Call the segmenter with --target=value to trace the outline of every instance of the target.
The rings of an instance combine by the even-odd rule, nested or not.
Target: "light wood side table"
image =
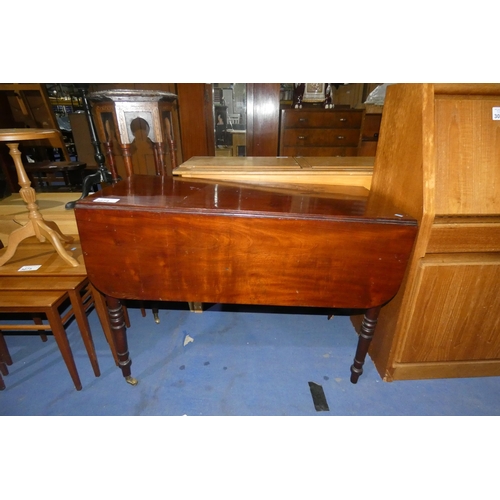
[[[0,259],[0,268],[14,255],[19,244],[24,240],[35,235],[40,242],[49,241],[66,263],[74,267],[78,266],[78,262],[66,252],[61,242],[71,243],[73,238],[62,233],[56,223],[51,221],[45,221],[38,208],[36,200],[36,192],[32,187],[21,159],[21,153],[18,148],[19,142],[25,140],[39,140],[46,139],[53,144],[61,140],[61,133],[53,129],[0,129],[0,141],[6,142],[15,165],[20,187],[20,194],[27,206],[29,213],[29,219],[27,224],[15,230],[10,234],[7,249]]]

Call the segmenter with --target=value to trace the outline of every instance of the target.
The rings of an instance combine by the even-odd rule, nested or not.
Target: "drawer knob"
[[[298,139],[303,140],[307,139],[306,138],[306,136],[298,136]]]
[[[347,120],[347,118],[340,118],[339,121],[342,122],[346,122]]]
[[[307,121],[306,118],[299,118],[299,122],[306,122]]]
[[[337,139],[341,140],[345,139],[345,136],[337,136]]]

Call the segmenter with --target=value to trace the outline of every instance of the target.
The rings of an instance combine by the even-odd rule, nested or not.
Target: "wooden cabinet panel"
[[[494,107],[500,109],[500,97],[479,100],[469,96],[457,96],[453,99],[448,96],[443,96],[435,101],[436,129],[436,144],[441,146],[437,148],[436,183],[436,214],[500,214],[500,140],[500,120],[493,120],[492,111]]]
[[[177,83],[177,92],[179,104],[179,114],[180,128],[182,136],[182,156],[186,160],[194,156],[215,156],[214,127],[212,105],[212,93],[211,84],[199,83]]]
[[[383,310],[379,318],[377,332],[385,332],[372,340],[370,353],[379,373],[387,380],[500,375],[500,320],[497,312],[500,306],[500,129],[500,120],[494,117],[493,110],[500,107],[500,84],[397,84],[388,86],[385,103],[371,189],[382,195],[385,201],[396,204],[419,221],[419,231],[405,279],[397,295]]]
[[[399,360],[403,363],[500,359],[500,316],[496,313],[500,308],[500,255],[469,254],[471,255],[435,255],[426,257],[420,262],[412,301],[412,312],[405,341]]]
[[[474,222],[458,221],[434,224],[431,230],[427,251],[429,253],[450,253],[473,252],[500,252],[500,219],[491,217],[495,222],[482,221]]]
[[[275,157],[278,150],[280,83],[253,83],[247,85],[247,121],[246,156],[271,156]]]

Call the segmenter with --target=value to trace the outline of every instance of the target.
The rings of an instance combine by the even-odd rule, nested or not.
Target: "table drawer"
[[[324,111],[316,112],[297,110],[284,110],[282,114],[282,127],[287,128],[360,128],[362,121],[362,110],[340,111]]]
[[[283,137],[283,146],[298,146],[311,147],[326,146],[328,147],[357,146],[360,138],[360,133],[359,129],[320,129],[294,128],[285,130]]]

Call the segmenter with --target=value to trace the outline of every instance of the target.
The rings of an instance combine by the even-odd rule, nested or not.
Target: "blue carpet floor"
[[[409,499],[475,498],[495,494],[496,462],[488,457],[498,444],[497,419],[464,417],[500,415],[500,378],[382,382],[370,358],[357,385],[351,384],[348,377],[357,339],[348,317],[298,311],[226,310],[216,306],[197,315],[180,306],[160,310],[160,324],[155,324],[151,311],[143,318],[139,309],[130,308],[129,348],[133,362],[132,371],[139,385],[129,386],[115,366],[94,310],[89,315],[102,375],[95,378],[75,322],[67,330],[84,389],[76,392],[52,336],[44,344],[37,335],[5,335],[14,362],[5,378],[7,389],[0,392],[3,449],[2,490],[8,499],[29,498],[46,491],[53,500],[114,497],[122,492],[131,497],[150,499],[162,498],[275,499],[308,499],[319,495],[342,499],[370,495]],[[322,386],[330,411],[316,411],[308,382]]]
[[[383,382],[368,356],[363,374],[356,385],[350,384],[349,375],[357,339],[348,316],[336,316],[329,321],[322,311],[258,309],[247,308],[239,311],[213,306],[201,314],[191,313],[182,305],[160,309],[160,324],[155,324],[150,309],[143,318],[138,308],[129,308],[131,327],[128,332],[133,374],[139,381],[137,387],[127,384],[113,361],[94,310],[89,317],[101,371],[101,377],[94,376],[75,322],[70,324],[67,331],[83,386],[82,392],[75,390],[53,337],[44,343],[35,335],[4,334],[14,362],[5,378],[6,390],[0,392],[0,415],[47,415],[113,416],[130,415],[171,416],[194,415],[215,416],[463,416],[500,415],[500,379],[496,377],[413,381]],[[322,386],[329,411],[316,411],[308,382]]]

